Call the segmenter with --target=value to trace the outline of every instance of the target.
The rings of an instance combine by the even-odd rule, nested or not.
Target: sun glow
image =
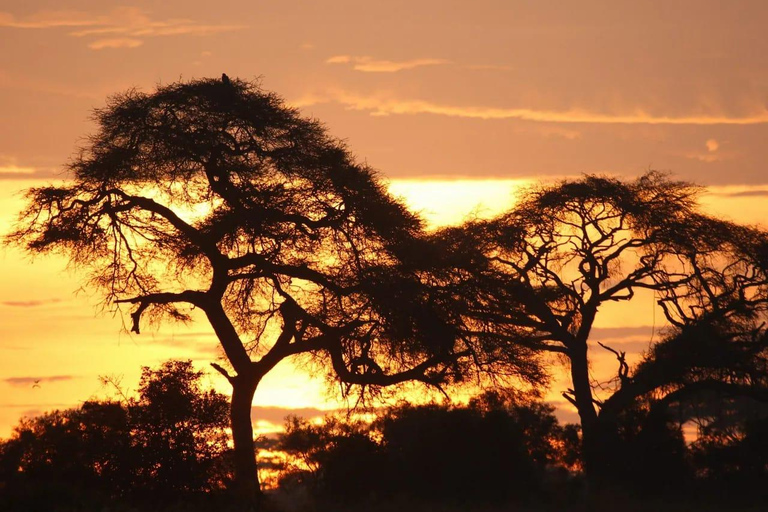
[[[534,180],[518,179],[476,180],[470,179],[446,180],[426,180],[392,180],[389,189],[392,194],[400,198],[414,211],[422,215],[428,224],[432,228],[459,224],[468,218],[486,218],[491,217],[509,208],[514,204],[516,195],[520,190],[531,185]]]

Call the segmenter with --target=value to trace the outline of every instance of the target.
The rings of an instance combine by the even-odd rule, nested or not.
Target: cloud
[[[220,344],[214,333],[204,332],[191,332],[189,333],[178,333],[168,336],[152,336],[150,344],[155,345],[160,345],[173,348],[192,351],[203,356],[215,357],[219,352]]]
[[[19,387],[33,386],[37,384],[57,382],[74,380],[75,376],[69,375],[56,375],[58,376],[40,377],[31,376],[23,377],[14,377],[3,379],[3,382],[12,386]]]
[[[322,103],[338,103],[351,110],[367,111],[374,116],[407,115],[426,114],[463,118],[486,120],[518,120],[540,122],[575,124],[632,124],[673,125],[748,125],[768,123],[768,111],[764,108],[749,116],[706,115],[676,116],[662,116],[651,114],[638,109],[631,113],[602,113],[576,108],[563,111],[538,109],[448,105],[417,99],[400,99],[381,94],[373,95],[363,95],[341,90],[336,90],[321,94],[310,94],[293,103],[299,107]]]
[[[749,190],[727,191],[710,191],[710,194],[715,196],[731,198],[748,197],[768,197],[768,189],[762,188],[757,188]]]
[[[334,411],[330,410],[324,410],[310,407],[302,408],[288,408],[273,406],[253,406],[251,409],[251,416],[254,421],[265,421],[275,425],[282,425],[287,416],[292,415],[308,419],[322,417]]]
[[[22,29],[42,29],[66,27],[78,27],[100,25],[108,22],[108,18],[104,16],[94,16],[90,14],[78,11],[70,11],[66,10],[56,11],[45,10],[29,16],[22,20],[17,19],[13,14],[5,12],[0,12],[0,27],[6,27]]]
[[[245,25],[225,24],[203,24],[190,19],[176,18],[165,20],[154,20],[144,11],[135,7],[122,7],[114,9],[107,14],[97,15],[74,11],[43,11],[21,19],[16,18],[12,13],[0,12],[0,27],[29,29],[77,28],[68,35],[75,37],[90,37],[97,36],[97,39],[89,43],[88,47],[95,50],[123,48],[135,48],[142,45],[144,39],[151,37],[188,35],[199,36],[206,36],[224,32],[229,32],[244,29]]]
[[[650,336],[654,330],[653,326],[648,325],[644,326],[624,327],[594,327],[591,332],[591,337],[595,339],[618,339],[635,337],[640,336]],[[655,331],[658,333],[659,329],[655,327]]]
[[[718,151],[720,147],[720,143],[716,139],[713,138],[706,140],[705,145],[707,151],[706,153],[696,152],[688,153],[684,155],[687,158],[697,160],[706,163],[713,163],[727,159],[727,156]]]
[[[39,404],[41,403],[34,404],[26,403],[18,404],[0,403],[0,407],[7,408],[44,408],[48,409],[55,408],[65,408],[72,407],[76,405],[76,403],[49,403]],[[33,409],[36,411],[40,412],[46,409]],[[27,414],[23,413],[25,415]]]
[[[54,298],[55,299],[33,300],[11,301],[4,301],[0,302],[0,305],[12,307],[24,307],[22,308],[37,307],[57,303],[62,301],[62,299]]]
[[[0,165],[0,175],[29,175],[35,173],[35,169],[32,167],[23,167],[11,164],[12,165]]]
[[[9,155],[0,154],[0,180],[21,180],[30,179],[53,178],[58,177],[59,172],[51,168],[37,167],[19,164],[17,158]]]
[[[88,47],[92,49],[97,50],[108,48],[135,48],[144,44],[144,41],[139,39],[125,38],[115,38],[111,39],[99,39],[88,44]]]
[[[736,192],[728,194],[722,194],[728,197],[768,197],[768,190],[752,190],[748,191]]]
[[[424,58],[402,61],[378,60],[368,56],[336,55],[327,59],[325,63],[332,64],[351,64],[354,70],[363,72],[382,73],[391,73],[413,69],[418,67],[440,65],[449,63],[446,59]]]
[[[600,328],[593,328],[591,332],[591,338],[601,342],[614,349],[626,352],[630,354],[639,354],[647,351],[652,340],[660,340],[664,334],[664,328],[646,325],[644,326]],[[616,356],[596,345],[594,349],[601,355],[612,358]]]
[[[55,179],[61,179],[63,176],[63,172],[52,168],[23,168],[24,172],[19,172],[17,168],[9,168],[5,166],[0,166],[0,180],[26,180]]]
[[[554,413],[559,422],[563,424],[571,423],[580,424],[580,418],[578,414],[570,403],[564,400],[560,401],[553,401],[555,400],[546,402],[555,408]]]

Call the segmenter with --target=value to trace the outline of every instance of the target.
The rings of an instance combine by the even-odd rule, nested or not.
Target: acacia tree
[[[408,263],[420,252],[421,221],[387,193],[371,169],[356,162],[341,142],[328,136],[320,122],[303,118],[274,95],[261,91],[257,85],[223,76],[221,80],[205,79],[159,87],[152,95],[132,90],[115,97],[94,115],[99,129],[68,166],[73,179],[62,186],[31,189],[17,230],[8,237],[34,253],[63,252],[75,266],[89,270],[91,284],[103,290],[107,306],[130,306],[131,330],[137,334],[147,320],[190,320],[190,308],[200,309],[211,325],[234,373],[214,363],[232,385],[231,422],[234,445],[235,485],[244,497],[256,501],[259,493],[250,409],[258,383],[278,362],[297,354],[314,354],[326,362],[334,377],[351,385],[382,386],[413,380],[435,385],[463,376],[468,366],[459,360],[477,348],[464,342],[448,312],[450,293],[432,294],[424,274]],[[521,373],[531,373],[534,367],[522,365]]]
[[[466,245],[474,245],[485,255],[485,264],[470,268],[479,292],[466,315],[474,319],[474,328],[496,342],[523,345],[540,352],[557,354],[568,364],[572,386],[562,395],[577,408],[581,420],[584,463],[588,476],[598,477],[614,470],[617,417],[643,397],[665,405],[705,388],[728,386],[733,393],[760,384],[752,378],[764,366],[765,336],[759,336],[760,325],[755,323],[768,307],[768,236],[762,231],[703,215],[697,205],[698,187],[652,172],[630,182],[595,176],[529,190],[510,211],[492,220],[468,223],[463,229]],[[634,370],[626,361],[626,353],[593,340],[592,329],[601,307],[607,303],[632,300],[637,289],[652,290],[673,330]],[[616,355],[619,368],[611,390],[596,393],[597,382],[590,376],[590,350],[598,345]],[[709,332],[709,341],[702,340],[701,333]]]

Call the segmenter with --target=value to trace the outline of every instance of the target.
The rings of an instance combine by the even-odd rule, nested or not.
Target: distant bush
[[[730,422],[713,422],[702,427],[699,438],[691,447],[692,460],[699,477],[711,485],[714,482],[726,492],[732,493],[757,495],[764,500],[768,498],[768,417],[764,407],[759,412],[746,417],[742,417],[735,423],[733,417],[729,418]]]
[[[280,446],[301,463],[286,473],[282,481],[285,487],[302,483],[321,501],[355,501],[396,496],[424,501],[459,503],[474,503],[525,500],[540,490],[548,475],[557,468],[564,468],[573,462],[572,445],[579,445],[574,429],[559,426],[551,406],[535,401],[515,401],[490,393],[465,406],[427,405],[417,406],[403,405],[386,410],[372,424],[328,418],[321,424],[314,424],[295,418],[289,419]]]

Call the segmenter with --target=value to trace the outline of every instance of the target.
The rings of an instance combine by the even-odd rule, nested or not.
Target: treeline
[[[276,489],[270,491],[279,505],[296,510],[333,510],[387,502],[477,507],[515,504],[532,507],[570,507],[584,503],[588,496],[581,451],[580,427],[559,424],[551,405],[519,393],[493,391],[480,395],[464,405],[413,405],[405,403],[379,411],[374,421],[363,421],[355,415],[330,415],[320,423],[297,417],[287,417],[284,432],[275,438],[257,440],[254,449],[267,447],[286,456],[261,465],[278,476]],[[0,509],[10,511],[101,510],[169,510],[237,509],[230,493],[233,482],[232,450],[227,441],[228,404],[226,397],[201,385],[202,372],[195,371],[190,362],[170,361],[155,369],[144,368],[136,397],[86,402],[79,407],[22,420],[10,438],[0,443]],[[679,422],[669,415],[657,415],[641,405],[622,418],[613,483],[628,498],[701,499],[713,503],[765,502],[768,479],[768,414],[755,403],[732,401],[728,410],[709,408],[698,413],[709,418],[693,444],[686,444]]]
[[[538,400],[490,391],[464,405],[402,405],[388,409],[371,423],[328,417],[321,425],[291,417],[278,445],[297,461],[285,471],[279,485],[294,496],[305,490],[311,502],[323,504],[328,511],[346,503],[366,504],[396,499],[409,503],[449,503],[471,508],[481,505],[524,504],[570,510],[575,508],[604,509],[619,496],[618,504],[655,500],[660,503],[691,502],[733,510],[768,502],[768,418],[765,408],[756,402],[734,401],[727,412],[720,410],[714,421],[713,411],[693,439],[685,440],[683,426],[671,414],[657,415],[650,409],[639,405],[621,418],[612,479],[597,492],[588,492],[588,482],[584,475],[579,425],[558,423],[552,406]]]
[[[382,411],[373,422],[328,416],[320,425],[297,417],[288,417],[285,433],[280,435],[277,446],[289,454],[289,464],[283,470],[279,486],[293,495],[301,495],[302,490],[315,502],[328,505],[372,503],[397,499],[430,503],[453,503],[471,505],[523,502],[533,498],[546,499],[546,494],[553,491],[571,494],[578,491],[579,447],[578,426],[559,424],[550,405],[531,399],[488,393],[470,401],[468,405],[413,405],[405,403]]]

